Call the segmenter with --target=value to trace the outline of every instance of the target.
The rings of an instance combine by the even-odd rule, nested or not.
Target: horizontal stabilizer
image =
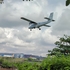
[[[50,20],[52,19],[46,17],[43,19],[47,19]],[[54,21],[56,20],[51,20]]]

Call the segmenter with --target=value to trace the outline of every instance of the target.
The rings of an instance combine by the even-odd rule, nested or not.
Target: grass
[[[70,56],[62,56],[58,57],[56,56],[52,57],[54,56],[50,57],[49,56],[46,58],[41,62],[33,62],[35,61],[31,62],[26,60],[24,62],[24,59],[20,58],[0,58],[0,62],[1,62],[3,67],[9,67],[13,66],[17,68],[19,69],[17,70],[70,70]]]

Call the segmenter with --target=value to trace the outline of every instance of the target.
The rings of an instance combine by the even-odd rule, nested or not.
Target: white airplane
[[[40,31],[42,29],[40,27],[42,26],[51,27],[48,25],[47,24],[53,21],[56,21],[54,20],[53,19],[53,13],[50,13],[50,14],[49,18],[45,17],[44,19],[48,19],[49,20],[44,22],[40,22],[38,23],[33,21],[23,17],[20,18],[27,21],[28,21],[30,26],[29,25],[30,32],[32,29],[39,28]]]

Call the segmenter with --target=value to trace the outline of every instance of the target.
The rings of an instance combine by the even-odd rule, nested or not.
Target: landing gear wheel
[[[38,29],[41,30],[41,28]]]

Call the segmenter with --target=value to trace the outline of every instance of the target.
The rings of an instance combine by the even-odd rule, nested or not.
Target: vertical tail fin
[[[51,13],[50,14],[49,18],[46,17],[44,18],[52,21],[56,21],[54,20],[53,19],[53,12]]]
[[[53,13],[50,13],[49,19],[52,20],[53,18]]]

